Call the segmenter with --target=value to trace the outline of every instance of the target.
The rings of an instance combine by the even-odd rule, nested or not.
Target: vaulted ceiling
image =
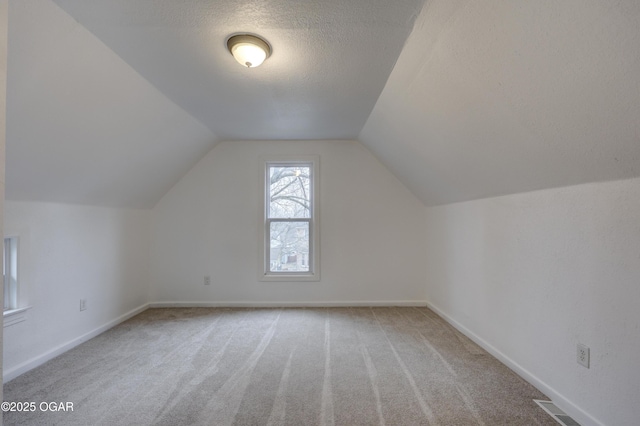
[[[605,1],[587,0],[558,1],[554,0],[490,1],[445,0],[428,1],[368,121],[359,137],[427,206],[554,187],[640,176],[640,2],[636,0]]]
[[[142,208],[152,207],[193,164],[221,140],[260,139],[360,139],[426,206],[577,183],[640,176],[640,3],[634,0],[511,1],[421,0],[230,1],[226,0],[25,0],[10,2],[7,107],[7,198]],[[239,67],[223,44],[229,34],[243,31],[259,33],[273,44],[273,56],[256,70]]]

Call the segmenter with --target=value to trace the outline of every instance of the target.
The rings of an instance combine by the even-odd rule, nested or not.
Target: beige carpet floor
[[[41,402],[73,402],[73,412],[4,412],[4,425],[421,425],[557,425],[532,399],[547,399],[538,391],[428,309],[399,308],[220,309],[216,308],[150,309],[4,385],[4,401]]]

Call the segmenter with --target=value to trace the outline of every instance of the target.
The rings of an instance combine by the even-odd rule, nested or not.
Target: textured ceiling
[[[381,91],[425,0],[328,0],[318,1],[272,0],[267,1],[239,0],[54,0],[58,5],[92,33],[169,98],[206,126],[221,139],[356,139]],[[255,32],[266,38],[273,45],[273,54],[261,67],[254,69],[241,68],[226,50],[225,41],[234,32]]]
[[[384,0],[366,0],[307,2],[288,0],[263,2],[218,0],[22,0],[10,3],[7,108],[7,199],[30,200],[144,208],[152,207],[176,181],[221,139],[309,139],[356,138],[375,104],[419,12],[424,0],[405,0],[391,3]],[[273,55],[260,68],[248,69],[239,66],[225,48],[227,35],[241,31],[257,32],[273,44]]]
[[[636,0],[604,1],[571,0],[501,1],[430,0],[423,10],[373,111],[359,137],[427,206],[581,183],[640,176],[640,3]]]
[[[358,0],[235,2],[224,0],[23,0],[10,2],[7,107],[7,199],[151,208],[192,165],[221,139],[326,139],[359,138],[426,206],[572,184],[640,176],[640,3],[636,0],[528,0],[502,1],[442,0],[417,1]],[[273,56],[258,69],[241,68],[225,50],[225,37],[237,31],[259,32],[274,46]]]

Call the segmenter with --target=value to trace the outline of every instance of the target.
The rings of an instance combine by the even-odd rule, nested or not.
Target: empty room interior
[[[4,142],[1,207],[4,239],[2,358],[4,424],[419,425],[533,425],[632,426],[640,424],[640,4],[635,0],[502,1],[442,0],[270,0],[0,0],[0,133]]]

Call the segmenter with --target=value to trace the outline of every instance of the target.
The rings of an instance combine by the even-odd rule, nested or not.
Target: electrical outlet
[[[582,344],[577,344],[577,363],[587,368],[589,368],[590,360],[590,348]]]
[[[83,311],[87,309],[87,302],[85,298],[81,298],[80,301],[80,311]]]
[[[211,283],[211,277],[209,276],[205,276],[204,279],[204,285],[210,285]]]

